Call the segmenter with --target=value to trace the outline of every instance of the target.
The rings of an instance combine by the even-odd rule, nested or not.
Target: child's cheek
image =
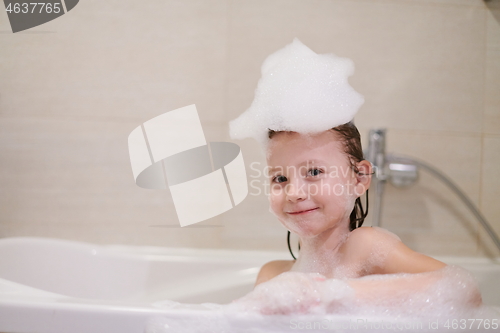
[[[282,206],[281,201],[282,203],[282,198],[278,195],[272,191],[271,192],[269,196],[268,195],[270,205],[269,207],[269,211],[273,214],[279,218],[282,213]]]
[[[349,180],[340,178],[336,180],[333,184],[333,189],[332,194],[335,198],[337,209],[344,211],[348,214],[352,211],[355,201],[357,197],[355,184]]]

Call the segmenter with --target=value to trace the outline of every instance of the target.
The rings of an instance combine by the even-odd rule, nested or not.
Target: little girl
[[[413,251],[407,247],[394,235],[380,228],[358,227],[363,221],[357,218],[355,202],[369,188],[372,171],[371,164],[362,158],[362,153],[359,134],[354,124],[348,123],[317,134],[305,135],[293,132],[270,132],[271,141],[268,153],[268,162],[271,186],[270,199],[271,209],[285,227],[300,237],[301,249],[299,259],[295,261],[274,261],[265,265],[258,276],[257,285],[287,271],[313,272],[323,274],[326,278],[355,278],[371,274],[418,273],[436,270],[445,267],[444,263]]]
[[[337,312],[348,306],[366,304],[374,306],[409,299],[422,305],[443,301],[444,294],[432,295],[433,288],[444,280],[450,286],[456,282],[462,286],[461,295],[452,302],[470,305],[481,305],[481,297],[471,277],[451,270],[444,263],[409,249],[393,234],[383,229],[374,227],[361,227],[364,217],[361,207],[360,198],[370,186],[372,171],[371,164],[363,158],[359,132],[351,121],[364,99],[347,84],[347,77],[353,72],[350,60],[330,55],[318,55],[297,40],[291,44],[268,57],[262,67],[262,75],[252,107],[231,123],[231,134],[234,139],[253,137],[260,141],[266,153],[271,189],[269,198],[271,209],[283,226],[300,237],[300,254],[297,260],[270,261],[261,268],[254,291],[236,302],[246,308],[269,314],[307,313],[319,308],[331,312]],[[451,275],[460,276],[459,280],[445,279]],[[419,292],[424,292],[425,298],[417,301]]]

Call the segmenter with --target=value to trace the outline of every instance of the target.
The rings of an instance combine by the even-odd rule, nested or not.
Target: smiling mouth
[[[316,208],[305,210],[293,212],[288,212],[288,214],[294,215],[305,214],[316,210],[317,209],[319,208],[317,206]]]

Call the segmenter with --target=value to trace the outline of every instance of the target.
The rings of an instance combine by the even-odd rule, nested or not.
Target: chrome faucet
[[[369,133],[369,141],[368,150],[366,154],[367,160],[371,162],[373,168],[377,179],[381,180],[385,180],[384,170],[385,162],[385,141],[386,131],[385,127],[380,129],[371,129]]]
[[[374,205],[374,209],[372,222],[372,226],[381,226],[383,192],[387,181],[390,181],[393,186],[400,187],[406,187],[411,185],[417,181],[418,177],[418,168],[416,164],[411,161],[398,159],[391,155],[386,154],[386,128],[378,128],[376,129],[371,129],[369,133],[369,144],[366,153],[366,159],[371,162],[375,177],[372,179],[376,197]]]
[[[380,222],[382,214],[382,202],[385,183],[387,178],[385,172],[385,139],[386,131],[385,127],[380,129],[371,129],[369,133],[369,142],[368,149],[366,153],[366,159],[372,164],[374,175],[375,176],[372,180],[375,191],[376,198],[373,207],[373,211],[372,226],[381,226]]]
[[[410,157],[397,154],[386,154],[385,150],[386,138],[386,128],[380,128],[378,129],[371,129],[369,133],[369,143],[368,148],[364,153],[365,157],[372,165],[375,177],[372,178],[372,183],[375,188],[375,199],[372,222],[372,226],[380,226],[382,214],[382,203],[384,188],[387,181],[397,187],[406,187],[415,183],[418,179],[418,175],[419,169],[423,169],[430,173],[440,180],[458,195],[458,196],[477,218],[500,251],[500,240],[488,222],[477,208],[463,191],[443,173],[434,167],[423,161]]]

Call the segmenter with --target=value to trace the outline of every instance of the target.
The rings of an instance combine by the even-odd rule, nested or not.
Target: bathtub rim
[[[13,243],[28,243],[33,242],[58,246],[68,246],[82,250],[88,250],[92,255],[106,254],[119,257],[124,256],[154,261],[168,258],[173,259],[178,256],[183,256],[190,257],[199,256],[216,261],[227,259],[238,260],[259,260],[263,259],[276,260],[292,260],[290,253],[286,251],[237,249],[227,248],[203,248],[181,247],[156,246],[142,245],[116,244],[100,244],[75,240],[50,237],[25,236],[10,237],[0,238],[0,249],[4,244]],[[444,262],[452,264],[459,262],[466,264],[495,264],[500,265],[500,257],[473,256],[432,255],[421,253]]]

